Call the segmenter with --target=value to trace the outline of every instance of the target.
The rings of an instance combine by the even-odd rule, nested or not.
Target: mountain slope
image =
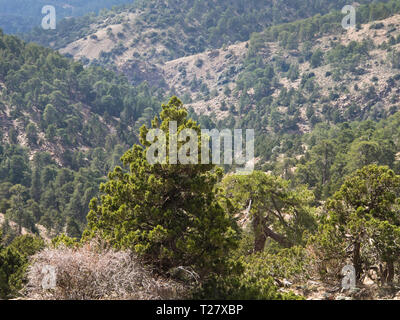
[[[49,49],[45,49],[33,44],[27,44],[14,37],[0,34],[0,73],[2,112],[2,125],[6,132],[3,139],[11,139],[10,133],[12,129],[26,136],[17,136],[17,141],[26,145],[30,144],[31,149],[40,149],[42,144],[47,144],[58,150],[60,156],[65,148],[88,148],[98,145],[104,145],[107,134],[115,134],[122,143],[132,143],[136,139],[128,130],[140,116],[145,108],[157,108],[154,99],[149,96],[150,92],[145,86],[137,89],[130,85],[124,77],[116,75],[112,72],[96,67],[84,68],[81,64],[65,58]],[[37,136],[36,141],[27,141],[27,127],[30,123],[34,124]],[[119,119],[123,113],[123,122]],[[123,125],[117,130],[116,125]]]
[[[276,28],[270,27],[263,33],[255,34],[250,49],[244,40],[248,40],[251,32],[261,30],[273,24],[339,8],[345,3],[338,1],[309,1],[301,4],[290,1],[279,1],[273,2],[253,1],[243,8],[243,1],[219,2],[217,6],[213,1],[200,2],[190,1],[179,3],[174,1],[162,2],[138,2],[128,7],[120,8],[88,21],[72,20],[55,32],[31,34],[28,38],[59,48],[61,53],[87,63],[100,64],[125,74],[132,83],[138,84],[145,81],[153,86],[160,87],[172,94],[180,95],[186,103],[190,103],[197,113],[212,115],[219,119],[235,113],[236,105],[246,103],[250,106],[259,103],[262,98],[272,98],[272,94],[279,94],[281,85],[287,82],[284,75],[286,66],[293,64],[292,70],[299,67],[295,57],[301,54],[303,49],[298,46],[296,38],[301,39],[307,44],[308,38],[314,31],[313,37],[342,34],[344,30],[340,25],[343,16],[339,11],[323,16],[319,16],[282,25]],[[266,50],[271,57],[276,57],[277,61],[264,60],[264,64],[281,64],[275,68],[276,88],[264,89],[265,93],[260,95],[255,92],[255,85],[246,83],[247,89],[243,95],[243,79],[253,78],[245,70],[254,58],[251,54],[258,50]],[[358,12],[358,21],[364,23],[388,16],[396,11],[395,5],[396,1],[388,3],[383,11],[383,16],[379,16],[382,4],[359,7]],[[304,124],[294,125],[294,130],[310,130],[307,118]],[[79,23],[86,23],[84,28],[79,28],[81,34],[67,33],[71,28],[78,29]],[[259,46],[260,41],[270,42],[268,50]],[[307,54],[318,49],[317,45],[310,44]],[[287,130],[296,119],[291,119],[281,130]],[[301,64],[301,74],[309,68],[305,64]],[[258,85],[267,88],[271,84],[259,83]],[[238,28],[247,34],[241,34],[234,28]],[[249,59],[244,59],[249,52]],[[250,98],[253,102],[247,103]]]
[[[42,8],[47,5],[51,5],[55,7],[56,11],[56,16],[58,21],[66,17],[72,17],[81,16],[90,12],[97,12],[101,9],[106,8],[110,8],[115,5],[119,5],[125,3],[130,2],[130,0],[88,0],[84,1],[76,0],[55,0],[51,1],[39,0],[16,0],[12,1],[4,0],[0,0],[0,28],[7,33],[18,33],[29,32],[35,27],[39,27],[43,18],[45,15],[41,13]]]
[[[58,53],[34,44],[28,44],[13,36],[4,35],[0,30],[0,122],[2,129],[0,137],[0,212],[6,214],[7,218],[32,231],[37,231],[35,224],[39,223],[56,234],[66,229],[69,235],[79,236],[85,223],[89,200],[98,193],[98,186],[112,167],[118,164],[123,151],[137,141],[136,136],[141,125],[150,121],[159,107],[162,96],[145,85],[133,87],[126,78],[104,69],[95,66],[86,68],[80,63],[64,57]]]
[[[157,43],[165,48],[169,59],[189,54],[201,52],[208,48],[218,48],[225,44],[248,40],[252,32],[262,31],[265,27],[329,12],[333,9],[341,9],[348,2],[341,0],[308,0],[304,1],[282,0],[275,1],[261,0],[252,0],[248,1],[238,0],[229,1],[225,0],[189,0],[185,1],[171,0],[158,0],[154,1],[142,0],[129,5],[115,8],[89,20],[85,17],[62,21],[56,30],[48,31],[38,29],[26,36],[29,41],[35,41],[47,46],[51,46],[57,49],[64,47],[74,41],[91,35],[100,30],[110,28],[114,29],[123,24],[125,30],[117,30],[125,35],[124,43],[133,42],[134,46],[150,40],[153,45]],[[369,3],[369,0],[363,0],[358,3]],[[107,52],[113,48],[109,47]]]
[[[145,81],[155,85],[171,89],[163,75],[164,64],[169,61],[215,49],[220,49],[224,46],[249,40],[251,33],[261,31],[270,26],[328,12],[333,9],[341,9],[347,1],[308,0],[300,2],[288,0],[273,1],[257,0],[245,1],[241,0],[227,1],[200,0],[180,1],[158,1],[138,1],[130,5],[115,8],[96,17],[90,16],[80,18],[64,20],[59,23],[56,30],[44,30],[38,29],[24,36],[26,40],[33,41],[52,48],[59,49],[61,53],[89,63],[104,65],[116,71],[123,72],[135,84]],[[360,3],[368,3],[372,1],[366,0]]]

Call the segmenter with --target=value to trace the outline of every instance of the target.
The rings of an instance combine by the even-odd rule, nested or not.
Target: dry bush
[[[27,273],[28,282],[23,293],[26,298],[33,299],[73,300],[102,299],[138,299],[142,300],[163,299],[175,299],[184,298],[184,293],[188,291],[183,285],[167,279],[155,278],[149,269],[145,268],[131,252],[123,251],[115,251],[110,249],[102,250],[94,246],[86,245],[79,248],[69,248],[62,246],[55,249],[47,248],[33,256],[32,261]],[[56,288],[44,290],[41,285],[44,277],[43,270],[44,266],[53,266],[56,271]]]

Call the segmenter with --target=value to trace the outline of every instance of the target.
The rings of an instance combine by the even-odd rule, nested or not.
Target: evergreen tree
[[[254,241],[253,252],[263,252],[267,239],[271,239],[277,242],[281,246],[287,248],[302,242],[302,235],[305,230],[312,230],[316,227],[310,206],[313,197],[312,193],[304,188],[300,188],[297,190],[290,190],[288,181],[259,171],[255,171],[250,175],[229,175],[225,177],[222,183],[223,194],[230,200],[231,208],[234,214],[239,214],[245,212],[245,219],[251,220],[251,225],[254,236]]]
[[[344,267],[347,257],[351,260],[356,272],[356,277],[359,281],[371,265],[382,263],[386,265],[381,275],[383,283],[393,281],[394,273],[394,263],[399,261],[400,247],[400,216],[399,212],[400,194],[400,177],[387,167],[374,165],[369,165],[357,171],[346,179],[340,189],[326,204],[326,220],[320,226],[318,236],[311,238],[315,246],[320,248],[325,261],[336,260]],[[349,253],[348,248],[352,248]]]
[[[124,165],[129,168],[128,173],[118,166],[109,175],[109,181],[100,187],[102,194],[99,199],[95,198],[91,201],[88,217],[88,228],[85,232],[86,237],[98,234],[119,248],[130,248],[157,267],[159,271],[166,271],[173,267],[184,266],[193,267],[202,278],[212,274],[225,271],[227,254],[236,244],[236,225],[219,204],[215,195],[215,185],[223,172],[212,165],[196,164],[183,164],[179,161],[175,164],[170,164],[168,155],[166,164],[149,164],[146,159],[146,153],[151,145],[145,138],[150,129],[143,125],[140,131],[140,141],[143,146],[136,145],[125,153],[121,159]],[[167,105],[163,105],[159,120],[157,116],[152,122],[152,128],[164,131],[167,137],[166,146],[169,146],[169,121],[177,121],[178,135],[182,130],[190,128],[198,132],[200,141],[200,127],[192,120],[187,118],[187,112],[178,98],[172,97]],[[178,150],[182,143],[178,142]]]

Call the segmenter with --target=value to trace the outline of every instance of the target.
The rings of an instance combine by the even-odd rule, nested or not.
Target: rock
[[[355,288],[351,288],[349,291],[350,294],[354,294],[359,293],[361,289],[356,287]]]
[[[398,291],[393,298],[393,300],[400,300],[400,291]]]
[[[335,300],[352,300],[352,298],[351,297],[343,296],[340,295],[336,297]]]
[[[328,287],[327,292],[332,293],[339,291],[341,288],[338,286],[330,288],[329,289]]]
[[[289,287],[294,283],[292,283],[286,279],[283,279],[282,284],[283,282],[284,287]]]
[[[308,283],[309,285],[314,286],[318,286],[321,284],[319,282],[311,280],[309,280]]]
[[[363,284],[366,285],[373,285],[374,283],[374,281],[368,277],[365,277],[364,281],[363,279]]]
[[[322,298],[325,300],[331,300],[333,299],[333,295],[330,293],[326,292],[322,294]]]

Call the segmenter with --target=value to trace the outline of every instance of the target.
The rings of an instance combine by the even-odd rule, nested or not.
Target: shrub
[[[198,68],[201,68],[203,65],[204,61],[203,60],[199,58],[199,60],[198,58],[195,62],[195,66]]]
[[[322,63],[323,59],[323,52],[319,49],[312,54],[310,63],[313,68],[319,67]]]
[[[242,256],[232,264],[239,272],[232,272],[230,276],[217,276],[203,284],[194,294],[195,298],[202,299],[255,300],[298,300],[303,298],[290,291],[286,292],[278,287],[286,280],[304,280],[303,277],[307,277],[305,269],[307,260],[301,248],[297,247],[292,249],[284,250],[278,254],[267,253],[253,254],[246,257]],[[242,273],[237,269],[242,267]]]
[[[149,269],[144,268],[136,257],[128,251],[116,251],[109,249],[101,249],[92,242],[78,248],[69,248],[63,245],[56,248],[47,248],[32,257],[32,263],[28,269],[27,274],[28,282],[24,292],[25,297],[34,299],[75,300],[98,299],[176,299],[183,297],[184,287],[174,282],[162,278],[155,279]],[[45,266],[53,266],[56,271],[56,285],[54,289],[43,290],[42,283],[44,276],[42,272]]]
[[[0,299],[8,299],[17,296],[19,290],[23,287],[24,277],[28,264],[28,257],[33,254],[42,249],[44,245],[44,241],[40,238],[29,235],[24,235],[15,238],[7,248],[3,248],[0,241]],[[1,232],[0,234],[0,239],[1,241]]]
[[[380,23],[375,23],[370,26],[370,29],[376,29],[374,30],[381,29],[384,27],[384,23],[378,22]]]
[[[399,263],[400,245],[400,216],[398,209],[400,186],[400,176],[396,174],[386,166],[368,165],[356,171],[347,178],[337,193],[325,203],[325,220],[319,227],[319,231],[316,236],[310,238],[316,253],[321,275],[325,274],[328,277],[337,277],[340,269],[350,261],[355,268],[357,280],[361,281],[368,273],[370,266],[379,265],[383,267],[380,273],[381,283],[392,283],[395,275],[395,269]]]

